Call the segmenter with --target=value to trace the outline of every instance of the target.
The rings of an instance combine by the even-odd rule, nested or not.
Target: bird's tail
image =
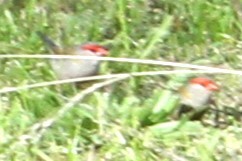
[[[61,52],[61,50],[59,46],[54,43],[54,41],[53,41],[47,36],[41,32],[39,31],[36,32],[37,34],[41,39],[47,46],[50,50],[57,54]]]

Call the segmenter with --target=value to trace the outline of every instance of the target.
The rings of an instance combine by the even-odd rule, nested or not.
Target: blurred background
[[[76,104],[67,112],[56,120],[52,127],[45,127],[45,131],[37,140],[33,141],[38,133],[38,129],[31,132],[32,126],[36,123],[53,118],[80,90],[73,84],[57,85],[18,91],[9,93],[4,91],[0,95],[0,160],[7,160],[64,160],[76,161],[83,160],[92,161],[157,160],[242,160],[241,123],[241,76],[228,74],[180,74],[175,75],[134,77],[112,85],[112,92],[106,92],[102,90],[95,91]],[[117,1],[105,0],[68,0],[64,1],[40,0],[0,0],[0,55],[13,54],[27,54],[32,55],[49,53],[35,32],[40,31],[51,37],[59,46],[69,46],[89,42],[96,42],[109,48],[111,57],[150,59],[186,63],[229,69],[242,70],[241,61],[242,2],[238,0],[178,0],[174,1],[164,0],[121,0]],[[152,109],[159,107],[166,108],[173,108],[179,104],[176,99],[179,88],[185,84],[188,79],[195,76],[202,76],[209,77],[216,81],[222,88],[214,96],[217,110],[222,111],[218,114],[212,110],[205,116],[205,122],[211,123],[205,125],[200,121],[179,120],[175,123],[170,115],[161,110],[154,122],[149,119]],[[18,87],[43,82],[56,80],[55,74],[51,68],[48,59],[0,58],[0,90],[9,87]],[[178,68],[104,61],[101,66],[100,74],[123,73],[150,71],[173,70]],[[28,136],[28,141],[21,142],[22,136]],[[221,126],[215,126],[214,120],[222,122]]]

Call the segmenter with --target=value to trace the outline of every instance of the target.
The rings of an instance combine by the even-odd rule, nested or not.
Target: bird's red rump
[[[213,81],[207,78],[200,77],[194,78],[189,82],[193,84],[198,84],[203,86],[209,90],[214,91],[219,90],[219,86]]]
[[[98,56],[107,56],[108,54],[108,49],[103,46],[95,44],[86,44],[81,47],[81,48],[85,50],[89,50],[98,54]]]

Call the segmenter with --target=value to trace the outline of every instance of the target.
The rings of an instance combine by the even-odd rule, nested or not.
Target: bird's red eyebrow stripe
[[[94,44],[85,44],[87,45],[83,45],[82,48],[83,49],[95,51],[99,51],[97,50],[102,49],[107,51],[109,50],[104,47],[100,45]]]
[[[195,78],[190,81],[191,83],[195,84],[199,84],[210,90],[214,91],[219,89],[218,85],[213,81],[207,78],[199,77],[197,78]]]
[[[86,44],[80,47],[83,48],[81,49],[88,50],[102,54],[100,55],[102,56],[106,56],[108,53],[108,49],[100,45],[94,44]]]

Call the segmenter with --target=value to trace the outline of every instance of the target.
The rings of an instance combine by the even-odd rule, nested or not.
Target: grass
[[[186,74],[177,74],[175,75],[132,77],[128,79],[120,80],[112,85],[113,89],[110,93],[101,90],[96,90],[97,85],[81,90],[71,84],[49,86],[0,94],[0,160],[43,160],[47,161],[62,160],[76,161],[83,160],[91,161],[98,160],[122,161],[185,160],[242,160],[242,151],[240,114],[241,108],[241,76],[226,74],[193,74],[192,76],[209,76],[221,85],[221,91],[214,96],[218,107],[222,110],[229,109],[231,114],[227,115],[220,114],[220,119],[227,124],[223,128],[209,125],[203,125],[199,122],[182,119],[177,121],[170,119],[170,113],[177,105],[177,90],[192,75]],[[238,8],[234,7],[236,1],[222,0],[205,1],[201,0],[179,0],[175,1],[157,0],[144,1],[140,0],[100,1],[74,0],[70,1],[32,0],[19,1],[15,0],[9,1],[0,1],[0,54],[26,54],[33,55],[46,53],[46,50],[35,31],[42,31],[55,39],[57,43],[66,46],[90,41],[97,42],[110,47],[110,56],[181,62],[216,67],[241,70],[241,25]],[[56,80],[55,74],[51,69],[47,59],[34,59],[6,58],[0,60],[0,89],[7,87],[19,87],[31,84]],[[172,70],[176,68],[140,64],[109,62],[103,62],[101,70],[101,74],[167,70]],[[213,111],[206,116],[206,121],[213,122],[215,116]]]

